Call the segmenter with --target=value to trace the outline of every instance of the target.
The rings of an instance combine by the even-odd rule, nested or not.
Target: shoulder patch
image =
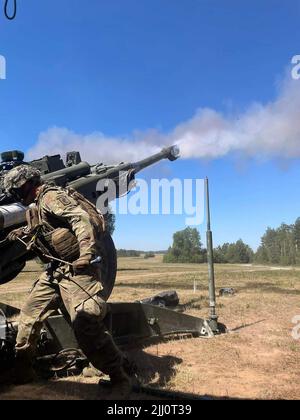
[[[41,194],[41,195],[38,200],[41,203],[46,205],[50,205],[54,202],[56,201],[57,195],[57,191],[53,190],[48,190]]]
[[[71,205],[72,203],[71,199],[65,194],[61,194],[58,196],[58,200],[62,205],[67,206]]]

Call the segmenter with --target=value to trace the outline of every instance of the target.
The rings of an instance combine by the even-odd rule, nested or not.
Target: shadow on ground
[[[73,378],[63,378],[65,379],[45,381],[20,387],[6,387],[2,385],[0,389],[0,399],[11,399],[9,400],[20,399],[30,400],[39,399],[81,399],[88,400],[101,399],[103,396],[101,392],[101,387],[94,383],[84,383],[82,377],[75,377]],[[144,385],[154,382],[155,387],[162,387],[167,385],[176,375],[176,366],[182,363],[182,359],[171,356],[158,356],[145,353],[142,348],[136,348],[127,353],[130,361],[137,365],[138,371],[138,377],[140,382]],[[138,399],[144,399],[141,394]]]

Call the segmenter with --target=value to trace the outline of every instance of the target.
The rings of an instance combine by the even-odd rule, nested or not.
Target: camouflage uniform
[[[115,345],[111,336],[105,327],[103,321],[107,311],[106,304],[100,297],[101,287],[101,270],[89,265],[74,274],[73,269],[67,264],[53,265],[43,273],[35,284],[22,310],[20,319],[16,345],[17,357],[24,365],[34,354],[42,323],[52,312],[59,308],[60,297],[70,317],[76,337],[80,347],[94,367],[111,376],[117,378],[123,362],[122,354]],[[97,245],[99,238],[88,213],[62,188],[43,185],[38,189],[35,203],[39,214],[39,222],[48,230],[68,227],[75,235],[79,243],[80,253],[80,258],[87,257],[91,259],[99,254],[97,250]],[[22,186],[29,172],[31,177],[39,175],[35,170],[26,168],[22,166],[11,171],[5,178],[5,188],[9,191]]]
[[[35,284],[22,310],[16,347],[18,353],[23,352],[30,352],[34,350],[42,323],[57,306],[57,297],[60,296],[70,317],[79,346],[93,365],[104,373],[109,374],[122,364],[122,357],[105,327],[103,321],[106,314],[106,304],[99,295],[102,289],[100,274],[100,270],[90,267],[80,271],[80,273],[74,274],[70,266],[62,265],[57,268],[50,267],[39,279]],[[97,255],[97,239],[94,233],[94,229],[89,220],[89,216],[63,189],[42,187],[36,201],[42,223],[53,228],[69,226],[77,237],[80,247],[80,258],[88,255],[92,257]]]

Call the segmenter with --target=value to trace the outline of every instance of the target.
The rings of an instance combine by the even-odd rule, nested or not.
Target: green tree
[[[261,246],[259,247],[255,256],[255,261],[259,263],[287,265],[294,265],[300,262],[300,219],[297,219],[294,225],[288,225],[283,223],[279,228],[275,229],[268,228],[263,236],[261,240]]]
[[[145,259],[155,258],[155,253],[151,251],[150,252],[146,252],[144,256],[144,260]]]
[[[119,249],[117,252],[118,257],[140,257],[141,255],[141,251],[131,250]]]
[[[175,233],[173,237],[173,246],[169,248],[168,253],[164,255],[163,261],[167,263],[203,263],[205,260],[205,252],[202,248],[202,245],[199,231],[195,228],[189,227],[181,231]]]
[[[265,264],[269,262],[267,249],[262,244],[258,249],[255,255],[254,261],[257,263],[261,264]]]
[[[293,228],[293,238],[295,249],[295,261],[297,265],[300,264],[300,218],[297,218]]]
[[[252,249],[240,239],[240,240],[237,241],[235,245],[235,259],[237,263],[242,263],[247,264],[253,261],[254,253]]]
[[[277,229],[278,240],[280,248],[280,257],[279,264],[284,265],[294,265],[296,262],[296,250],[294,236],[294,226],[292,225],[282,224],[278,230]]]
[[[216,263],[220,263],[218,264],[224,263],[223,258],[222,249],[221,251],[221,246],[218,246],[218,247],[214,249],[214,262]]]
[[[235,243],[226,243],[221,246],[217,247],[214,251],[214,261],[217,263],[242,263],[246,264],[253,261],[254,253],[252,249],[240,239]]]
[[[281,255],[281,252],[279,240],[277,232],[275,229],[267,228],[266,232],[262,238],[261,242],[261,246],[265,249],[267,260],[266,262],[272,264],[279,264]]]

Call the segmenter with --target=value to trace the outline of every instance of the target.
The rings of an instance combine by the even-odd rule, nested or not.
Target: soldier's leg
[[[50,315],[54,308],[57,297],[57,291],[49,278],[49,272],[44,272],[34,286],[22,309],[19,322],[18,333],[16,343],[16,382],[21,383],[29,382],[32,378],[33,375],[32,362],[43,321]]]
[[[65,305],[70,315],[76,338],[82,350],[90,361],[95,367],[103,372],[108,374],[114,367],[122,364],[122,354],[118,349],[106,328],[103,321],[107,312],[107,307],[106,302],[102,300],[98,293],[101,291],[101,284],[89,275],[72,277],[70,274],[66,274],[66,279],[60,283],[60,292]]]
[[[89,276],[78,276],[74,277],[70,276],[69,279],[60,284],[61,295],[70,314],[76,338],[82,351],[95,368],[110,376],[113,385],[117,385],[121,387],[124,394],[128,393],[131,387],[129,379],[123,369],[123,355],[115,344],[111,335],[105,326],[103,321],[107,312],[107,305],[101,298],[99,294],[101,287],[100,283],[96,280]],[[77,284],[73,283],[74,280]]]

